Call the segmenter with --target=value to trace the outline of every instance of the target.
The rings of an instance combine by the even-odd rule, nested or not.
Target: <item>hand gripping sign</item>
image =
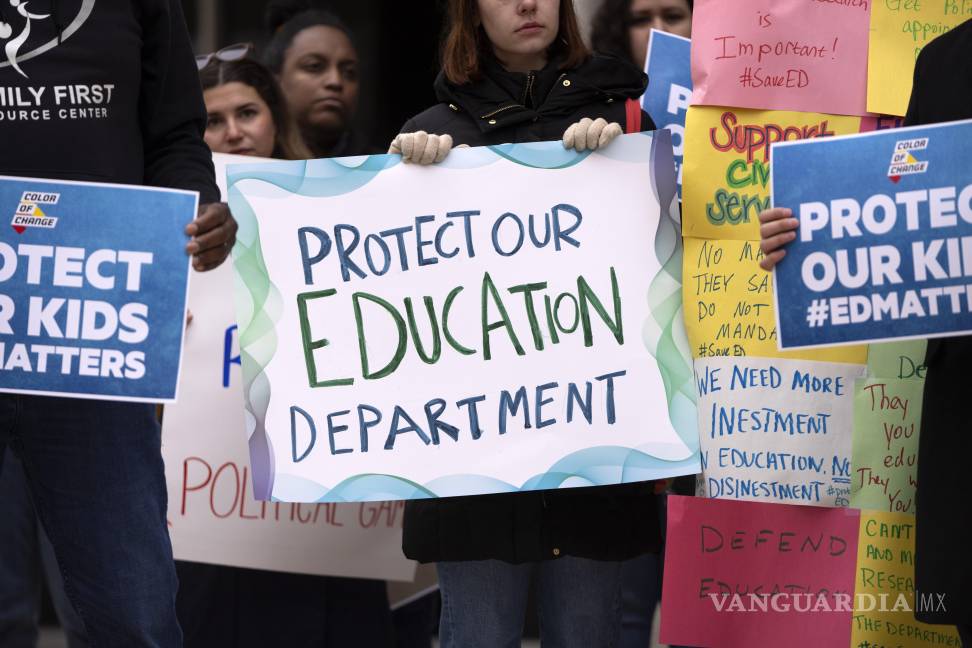
[[[773,205],[791,208],[800,222],[799,235],[776,270],[775,284],[781,348],[788,348],[960,335],[972,330],[972,121],[897,130],[823,140],[779,144],[774,147]]]

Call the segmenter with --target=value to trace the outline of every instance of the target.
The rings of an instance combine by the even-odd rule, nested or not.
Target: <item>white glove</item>
[[[624,132],[619,123],[609,123],[603,118],[592,119],[584,118],[578,122],[571,125],[565,132],[563,136],[563,146],[568,149],[574,148],[578,153],[587,150],[593,151],[604,147]]]
[[[400,134],[392,141],[388,153],[401,154],[404,162],[426,165],[442,162],[450,151],[453,145],[452,137],[448,134],[442,135],[429,134],[423,131]]]

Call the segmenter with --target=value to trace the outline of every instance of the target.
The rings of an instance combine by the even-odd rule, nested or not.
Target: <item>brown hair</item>
[[[265,66],[251,59],[244,59],[225,63],[215,60],[199,72],[201,85],[204,91],[227,83],[238,82],[253,88],[269,108],[276,132],[274,143],[273,157],[282,159],[299,160],[312,158],[312,154],[302,140],[296,125],[288,110],[281,91],[273,75]]]
[[[477,26],[477,0],[449,0],[449,25],[442,52],[443,73],[452,84],[461,85],[482,77],[481,65],[482,57],[491,53],[489,40],[481,26]],[[561,69],[572,69],[589,59],[590,52],[582,38],[572,0],[560,0],[559,23],[557,36],[550,49],[549,55],[562,57]]]

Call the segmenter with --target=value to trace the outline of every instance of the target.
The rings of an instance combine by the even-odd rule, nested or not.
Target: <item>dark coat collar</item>
[[[621,101],[642,96],[647,85],[647,76],[628,62],[613,57],[594,55],[583,64],[571,70],[561,70],[558,60],[551,61],[544,69],[527,74],[509,72],[493,59],[484,60],[484,75],[478,80],[458,86],[450,83],[441,72],[433,86],[438,100],[470,115],[484,134],[489,132],[546,117],[557,117],[569,114],[581,106],[603,101]]]

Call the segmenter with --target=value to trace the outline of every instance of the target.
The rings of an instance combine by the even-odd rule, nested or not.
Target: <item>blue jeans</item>
[[[67,636],[69,648],[87,648],[83,624],[64,593],[63,582],[52,547],[37,519],[21,464],[12,453],[7,453],[0,461],[0,520],[4,521],[0,528],[0,646],[7,648],[34,648],[37,642],[42,578],[47,580],[49,591],[62,627]]]
[[[531,578],[536,579],[542,645],[546,648],[614,648],[618,643],[621,608],[621,563],[596,561],[564,556],[556,560],[518,565],[493,560],[438,563],[438,568],[442,605],[439,633],[442,648],[520,648]]]
[[[159,429],[152,405],[0,394],[0,461],[8,447],[21,459],[32,502],[56,555],[66,593],[87,631],[89,644],[95,648],[178,648],[182,641],[175,608],[177,583],[166,523],[166,491]]]
[[[646,554],[624,563],[622,578],[622,625],[619,648],[646,648],[651,645],[652,630],[655,611],[661,596],[662,572],[662,556],[658,554]]]

